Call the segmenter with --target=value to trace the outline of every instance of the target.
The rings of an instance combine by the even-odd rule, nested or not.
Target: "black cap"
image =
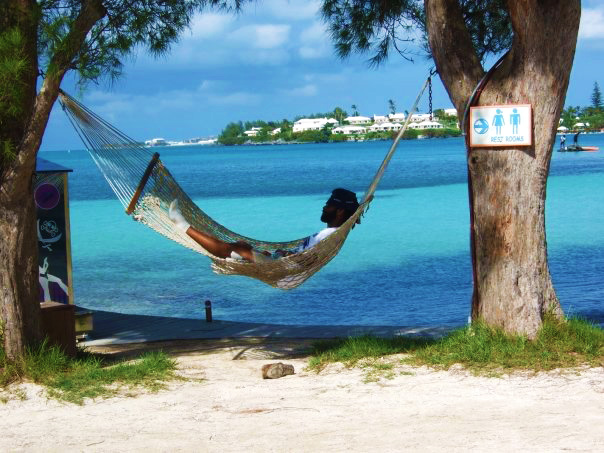
[[[355,193],[346,189],[338,188],[333,190],[331,196],[327,201],[327,205],[333,206],[351,211],[356,211],[359,205],[357,198]]]

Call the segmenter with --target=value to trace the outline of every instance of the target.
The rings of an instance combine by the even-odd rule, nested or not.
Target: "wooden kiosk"
[[[42,327],[51,344],[59,345],[68,353],[73,355],[76,351],[76,331],[84,332],[92,329],[92,319],[89,313],[76,313],[73,297],[70,225],[68,187],[68,175],[72,170],[38,157],[34,182],[34,196],[37,213],[36,223],[38,242],[39,264],[39,296],[42,312]]]

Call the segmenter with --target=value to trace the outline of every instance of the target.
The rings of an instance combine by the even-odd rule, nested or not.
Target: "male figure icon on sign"
[[[496,115],[494,115],[492,125],[494,125],[496,129],[496,133],[497,135],[501,135],[501,129],[502,127],[505,123],[503,115],[501,110],[497,109],[496,111]]]
[[[514,134],[518,134],[518,127],[520,123],[520,115],[518,112],[517,108],[514,108],[513,111],[514,112],[510,114],[510,123],[512,126],[512,133]]]

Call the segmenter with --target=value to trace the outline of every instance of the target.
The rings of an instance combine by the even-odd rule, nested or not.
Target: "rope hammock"
[[[277,259],[255,262],[216,257],[206,250],[183,231],[176,227],[167,214],[171,200],[177,199],[184,218],[196,229],[229,243],[244,241],[260,252],[266,251],[272,254],[278,250],[289,250],[301,245],[306,238],[283,242],[268,242],[243,236],[234,232],[219,224],[200,209],[181,188],[159,158],[159,154],[153,152],[140,143],[128,137],[73,98],[61,90],[59,100],[70,121],[87,148],[92,158],[129,215],[135,220],[149,227],[168,238],[211,259],[213,271],[219,274],[229,274],[242,275],[257,279],[277,288],[290,289],[297,287],[336,256],[356,222],[367,210],[377,187],[394,153],[399,142],[407,128],[425,89],[431,82],[430,76],[424,84],[403,126],[399,131],[355,213],[334,232],[314,246],[300,252]]]

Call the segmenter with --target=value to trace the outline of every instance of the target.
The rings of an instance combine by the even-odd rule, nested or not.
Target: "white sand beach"
[[[42,387],[32,384],[20,384],[26,399],[13,398],[0,406],[0,451],[89,451],[93,452],[134,451],[266,452],[271,451],[304,452],[326,451],[381,452],[408,451],[602,451],[604,447],[604,371],[603,367],[572,371],[512,375],[498,378],[476,377],[458,367],[445,372],[401,365],[395,357],[389,358],[397,364],[390,379],[383,377],[376,382],[366,382],[367,369],[331,365],[319,374],[306,370],[307,358],[288,358],[290,344],[276,343],[269,347],[246,344],[214,344],[211,348],[190,346],[203,342],[189,342],[187,347],[173,349],[180,374],[190,379],[170,382],[166,390],[88,401],[81,406],[46,399]],[[273,380],[262,380],[260,370],[262,365],[277,361],[294,364],[296,374]]]

